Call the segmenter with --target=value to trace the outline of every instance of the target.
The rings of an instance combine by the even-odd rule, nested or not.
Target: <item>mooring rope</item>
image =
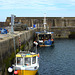
[[[21,40],[19,35],[19,49],[21,52]]]

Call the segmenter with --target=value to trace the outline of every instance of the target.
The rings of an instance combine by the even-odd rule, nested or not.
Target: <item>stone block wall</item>
[[[13,33],[15,34],[8,34],[10,33],[6,34],[1,34],[0,36],[2,36],[3,36],[3,38],[1,37],[0,40],[0,70],[1,68],[3,66],[7,64],[3,61],[7,58],[7,59],[11,56],[12,52],[13,54],[18,47],[19,49],[19,37],[20,35],[21,44],[23,45],[24,43],[25,48],[24,46],[24,50],[30,50],[33,46],[34,30],[35,31],[38,29],[30,29],[32,30],[24,31],[18,31]],[[14,40],[12,39],[15,39],[15,51],[14,48]],[[2,74],[2,69],[1,71],[0,71]],[[9,63],[8,60],[7,62]],[[7,36],[6,37],[6,35],[7,35]],[[2,63],[3,63],[3,64],[2,65]],[[5,64],[4,65],[4,63],[5,63]],[[2,68],[3,69],[5,68]]]
[[[67,26],[65,27],[70,26],[75,26],[75,17],[46,17],[47,26],[52,27],[58,27]],[[15,20],[15,24],[16,22],[19,23],[19,22],[23,24],[27,24],[29,26],[33,26],[31,25],[35,24],[40,27],[43,26],[44,22],[43,24],[44,17],[16,17]],[[7,17],[6,22],[10,23],[11,22],[11,18],[9,17]]]

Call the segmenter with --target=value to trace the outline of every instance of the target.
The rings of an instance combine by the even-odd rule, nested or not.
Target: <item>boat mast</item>
[[[36,45],[36,55],[37,53],[37,47],[38,43],[36,41],[32,42]]]
[[[44,32],[46,32],[46,13],[44,13]]]

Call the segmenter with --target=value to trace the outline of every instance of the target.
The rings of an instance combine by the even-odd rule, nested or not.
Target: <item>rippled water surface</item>
[[[55,46],[53,47],[45,47],[41,48],[43,47],[40,48],[39,46],[38,51],[40,55],[40,60],[39,58],[40,63],[39,61],[40,64],[39,71],[38,70],[39,75],[75,75],[75,39],[71,40],[73,39],[55,39]]]

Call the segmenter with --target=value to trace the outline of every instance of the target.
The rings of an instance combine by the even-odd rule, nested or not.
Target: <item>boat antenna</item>
[[[36,46],[36,55],[37,53],[37,46],[38,44],[35,40],[34,43]]]
[[[44,13],[44,32],[46,32],[46,13]]]

